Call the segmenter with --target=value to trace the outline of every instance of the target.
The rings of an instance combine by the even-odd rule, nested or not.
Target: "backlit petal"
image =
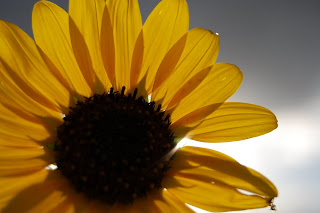
[[[162,0],[152,12],[147,19],[143,27],[144,39],[145,50],[144,51],[144,59],[142,67],[142,71],[140,74],[139,81],[145,80],[146,83],[145,88],[149,93],[151,92],[156,74],[159,67],[163,59],[166,54],[175,43],[188,31],[189,25],[189,17],[188,6],[185,0]]]
[[[121,90],[121,87],[124,86],[129,89],[130,87],[130,74],[131,62],[135,43],[140,32],[142,27],[142,23],[139,5],[137,0],[108,0],[107,5],[109,10],[111,23],[113,28],[113,33],[115,48],[115,58],[116,62],[115,73],[115,86],[114,84],[116,90]]]
[[[62,212],[65,213],[75,213],[75,210],[73,208],[73,201],[68,199],[66,199],[60,203],[55,207],[50,210],[49,212],[52,213]]]
[[[54,208],[66,199],[67,195],[65,191],[69,186],[67,182],[64,178],[58,177],[50,177],[56,175],[50,175],[58,171],[51,171],[45,180],[36,184],[28,186],[21,191],[13,198],[9,201],[7,206],[3,209],[2,213],[23,212],[37,213],[40,212],[47,212]]]
[[[195,179],[223,184],[229,187],[240,189],[263,196],[267,200],[277,196],[277,190],[273,184],[265,177],[259,173],[238,163],[238,162],[228,156],[213,150],[202,148],[185,146],[177,152],[168,175],[186,177],[193,179]]]
[[[115,42],[114,43],[113,27],[111,21],[110,14],[108,8],[109,7],[105,7],[103,13],[102,23],[101,30],[101,53],[104,66],[107,73],[107,75],[112,85],[115,85],[115,70],[116,64],[115,66],[116,61]]]
[[[172,47],[165,56],[159,67],[159,68],[156,74],[152,91],[154,91],[161,86],[174,70],[179,60],[184,49],[187,37],[187,33],[179,39]]]
[[[176,197],[174,196],[165,189],[161,189],[156,191],[149,195],[147,199],[152,207],[153,212],[152,210],[151,212],[159,213],[163,213],[188,212],[194,212],[186,206],[185,203],[180,200]]]
[[[218,51],[219,43],[217,35],[207,30],[197,28],[191,30],[188,34],[187,40],[182,54],[173,72],[166,81],[162,84],[160,88],[152,94],[152,99],[161,104],[163,109],[167,109],[166,108],[170,101],[176,93],[182,86],[199,72],[208,67],[212,66],[215,62],[218,55]]]
[[[194,90],[198,87],[201,82],[206,78],[212,68],[212,66],[211,66],[204,69],[197,73],[184,84],[176,93],[172,98],[167,107],[167,109],[169,109],[179,103]]]
[[[144,48],[144,42],[143,31],[142,29],[140,33],[138,36],[134,49],[133,53],[131,66],[130,81],[131,91],[128,91],[132,93],[136,87],[137,89],[138,87],[138,93],[141,93],[137,96],[143,95],[145,97],[148,95],[145,90],[144,85],[145,84],[140,83],[138,86],[138,81],[140,73],[141,73],[141,69],[143,61]]]
[[[68,90],[51,72],[43,60],[33,40],[25,33],[21,29],[14,25],[0,20],[0,57],[3,67],[2,72],[6,73],[7,79],[13,82],[19,87],[22,88],[25,93],[40,104],[57,111],[62,111],[68,108],[70,94]]]
[[[162,190],[162,194],[163,198],[167,203],[175,208],[175,212],[179,212],[190,213],[195,212],[190,209],[190,208],[186,206],[185,202],[182,200],[181,200],[167,190]]]
[[[189,204],[208,211],[218,212],[229,211],[233,211],[247,209],[267,207],[270,204],[263,198],[259,196],[255,195],[248,196],[241,193],[235,189],[227,187],[224,185],[216,183],[212,183],[196,179],[187,178],[187,177],[176,176],[167,179],[164,185],[167,189],[170,192],[176,196],[180,199]]]
[[[171,120],[176,129],[178,127],[181,125],[186,125],[184,122],[179,125],[175,125],[174,123],[186,116],[190,113],[204,107],[214,104],[221,103],[225,101],[237,90],[241,83],[243,77],[241,72],[236,66],[224,63],[219,63],[214,65],[212,69],[205,79],[185,98],[175,107],[172,109]],[[198,120],[194,119],[193,123],[201,121],[201,116]]]
[[[28,117],[37,117],[42,119],[53,125],[60,123],[59,120],[61,120],[61,114],[46,107],[36,101],[29,96],[26,91],[14,82],[12,77],[9,75],[10,69],[8,72],[7,66],[6,68],[0,60],[0,82],[1,80],[0,89],[0,103],[3,107],[11,110],[21,115],[22,113]]]
[[[46,178],[48,174],[47,170],[42,169],[42,170],[32,173],[24,175],[18,176],[10,176],[6,177],[0,176],[0,189],[1,187],[0,194],[0,211],[4,213],[3,208],[5,208],[9,201],[16,196],[16,194],[20,192],[26,188],[34,184],[42,183]]]
[[[39,146],[39,143],[36,141],[28,139],[24,139],[19,137],[15,137],[7,134],[5,133],[0,133],[0,144],[1,146],[12,147],[25,148],[30,148]]]
[[[73,49],[79,65],[82,70],[88,70],[85,72],[83,72],[85,77],[91,79],[93,85],[93,89],[98,93],[102,93],[109,89],[111,86],[106,73],[101,56],[100,45],[100,40],[102,21],[103,12],[105,7],[105,0],[93,0],[89,1],[85,0],[69,0],[69,13],[72,19],[70,19],[70,28],[71,38]],[[91,76],[86,76],[85,73],[91,74]],[[73,20],[75,25],[73,25]]]
[[[43,169],[50,164],[54,162],[53,153],[40,147],[34,148],[11,148],[0,146],[0,155],[1,153],[0,162],[0,176],[7,176],[27,174],[33,172]]]
[[[50,59],[56,67],[61,73],[72,89],[80,95],[88,97],[92,94],[92,92],[80,70],[74,55],[70,37],[69,22],[69,17],[67,13],[62,9],[56,5],[48,1],[41,1],[35,4],[32,16],[33,34],[34,32],[35,41]],[[87,72],[87,70],[83,70],[83,72]]]
[[[48,212],[53,213],[81,213],[86,212],[86,211],[88,207],[88,200],[85,196],[84,194],[75,192],[70,188],[69,190],[65,190],[67,191],[67,195],[65,199],[60,203],[57,204],[56,207],[53,208]],[[69,189],[69,186],[65,186],[68,187]]]
[[[46,139],[52,135],[50,134],[54,134],[54,130],[52,128],[52,132],[48,132],[44,126],[38,125],[27,121],[22,119],[16,120],[9,120],[1,119],[0,117],[0,123],[1,127],[0,132],[7,135],[11,135],[13,137],[22,138],[32,140],[39,141],[39,144],[41,144],[41,141]]]
[[[216,110],[210,115],[204,119],[201,123],[188,133],[188,136],[192,139],[199,141],[206,142],[224,142],[241,140],[265,134],[277,128],[277,120],[273,113],[267,109],[263,107],[251,104],[230,102],[231,103],[224,103]]]
[[[51,136],[55,135],[55,131],[53,127],[45,122],[45,121],[38,117],[15,110],[16,109],[6,107],[0,104],[0,123],[1,127],[0,132],[0,145],[4,146],[19,147],[31,147],[33,146],[37,147],[46,145],[49,141],[48,140]],[[51,142],[53,142],[53,138]]]

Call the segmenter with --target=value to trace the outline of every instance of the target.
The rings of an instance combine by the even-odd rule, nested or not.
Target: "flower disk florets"
[[[90,199],[99,200],[106,203],[112,204],[116,202],[126,203],[131,202],[136,198],[142,197],[154,189],[161,187],[161,181],[168,166],[170,159],[168,154],[175,147],[174,137],[170,129],[169,116],[164,117],[164,112],[160,110],[160,105],[156,108],[154,102],[146,102],[142,97],[136,98],[137,90],[132,94],[124,95],[124,87],[120,93],[115,92],[111,89],[108,94],[96,95],[86,99],[84,102],[78,102],[76,106],[70,110],[69,114],[64,119],[64,123],[57,129],[58,137],[55,146],[57,166],[62,173],[71,183],[78,192],[82,192]]]

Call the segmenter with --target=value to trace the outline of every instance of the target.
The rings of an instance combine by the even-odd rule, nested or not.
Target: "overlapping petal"
[[[180,199],[189,204],[194,206],[208,211],[217,212],[232,211],[255,208],[260,208],[265,207],[269,205],[267,201],[259,196],[248,196],[241,193],[235,189],[232,189],[219,184],[207,182],[195,179],[193,179],[182,177],[174,176],[171,181],[176,181],[177,183],[172,185],[167,183],[166,186],[169,192],[173,193]],[[220,195],[214,197],[214,199],[212,195]],[[175,186],[179,184],[181,186]]]
[[[36,184],[30,185],[22,190],[15,196],[3,210],[2,212],[6,213],[13,212],[21,212],[21,209],[26,212],[30,212],[34,213],[39,212],[48,212],[53,209],[67,198],[66,187],[69,187],[67,181],[59,176],[54,174],[58,171],[50,171],[47,176],[45,180],[40,181]],[[21,182],[24,180],[20,180]]]
[[[169,175],[165,179],[163,185],[167,188],[169,192],[174,193],[176,196],[190,204],[206,210],[218,212],[223,211],[239,210],[264,207],[269,205],[270,199],[277,196],[277,191],[273,184],[266,178],[257,172],[240,164],[231,158],[221,153],[215,151],[202,148],[192,147],[182,147],[177,153],[175,158],[172,163],[172,167],[169,172]],[[241,193],[238,188],[253,193],[249,195]]]
[[[183,117],[201,108],[208,106],[213,105],[213,110],[215,110],[215,104],[222,103],[228,99],[238,88],[242,81],[243,76],[241,71],[234,65],[229,64],[225,63],[218,63],[213,66],[210,72],[198,86],[187,96],[178,104],[168,112],[171,112],[171,120],[174,128],[176,128],[189,125],[191,123],[181,122]],[[193,123],[198,122],[200,118],[198,119],[194,118]]]
[[[20,85],[13,80],[17,80],[11,77],[8,72],[12,71],[7,67],[0,61],[0,82],[1,80],[0,89],[0,100],[1,108],[5,108],[9,109],[17,114],[25,116],[29,118],[32,117],[37,117],[42,119],[54,125],[59,124],[59,116],[61,118],[60,113],[52,110],[44,106],[37,101],[30,97],[24,89],[20,87]],[[20,81],[22,79],[17,79],[20,83],[24,84],[25,82]],[[28,90],[28,88],[25,89]]]
[[[167,80],[164,82],[158,90],[153,91],[152,96],[152,100],[162,104],[162,108],[166,109],[169,103],[174,96],[181,87],[188,81],[199,73],[200,71],[213,65],[218,55],[219,41],[217,35],[207,30],[196,28],[189,31],[187,37],[186,43],[181,56],[180,56],[178,64],[174,68],[174,70]],[[201,81],[197,81],[199,82],[194,83],[201,83]]]
[[[84,75],[85,78],[91,80],[92,88],[95,92],[100,94],[109,89],[111,85],[108,79],[102,60],[100,47],[101,31],[103,12],[105,8],[105,1],[103,0],[88,1],[82,0],[81,1],[71,0],[69,3],[69,14],[71,18],[69,23],[70,25],[71,40],[75,55],[77,59],[79,66],[81,70],[85,70]]]
[[[190,209],[190,208],[186,206],[185,202],[182,200],[181,200],[167,190],[163,190],[162,193],[163,200],[168,204],[168,205],[173,207],[173,211],[171,212],[179,212],[190,213],[195,212]]]
[[[77,92],[80,96],[76,97],[79,98],[82,96],[90,97],[92,95],[92,91],[90,87],[90,79],[85,79],[82,72],[86,73],[88,70],[80,70],[75,56],[73,50],[70,36],[69,21],[69,16],[65,11],[56,5],[48,1],[41,1],[35,4],[32,16],[32,21],[33,31],[36,43],[43,50],[50,60],[59,71],[72,90]]]
[[[162,61],[166,54],[173,45],[188,31],[189,23],[189,17],[188,8],[187,4],[185,0],[162,0],[157,6],[148,17],[143,27],[144,41],[144,57],[140,74],[139,79],[140,84],[138,89],[146,90],[149,95],[153,87],[154,80],[158,69]]]
[[[62,122],[61,115],[60,120],[57,118],[55,119],[51,117],[45,119],[28,113],[19,109],[14,108],[0,104],[0,122],[1,126],[0,133],[0,146],[13,147],[35,147],[44,146],[48,144],[52,144],[54,141],[55,132],[54,128]]]
[[[224,154],[210,149],[186,146],[182,148],[176,153],[176,157],[172,163],[172,169],[168,172],[172,172],[172,175],[197,178],[211,182],[223,183],[231,187],[237,188],[269,198],[276,197],[277,195],[277,190],[273,184],[265,177],[259,173],[251,169],[240,164],[232,158]]]
[[[26,188],[35,184],[42,183],[46,178],[48,174],[48,170],[41,170],[36,172],[24,175],[18,176],[0,176],[0,188],[1,186],[0,195],[0,210],[1,212],[5,212],[3,209],[7,207],[8,202],[12,199],[20,192]],[[16,212],[21,212],[20,210]]]
[[[0,161],[0,177],[7,176],[15,176],[28,174],[36,171],[43,170],[45,167],[54,162],[53,154],[46,151],[42,148],[38,147],[39,148],[11,148],[0,146],[0,153],[1,154]]]
[[[8,135],[11,135],[13,138],[18,137],[16,138],[21,138],[32,141],[33,140],[35,141],[39,141],[39,144],[45,144],[44,140],[45,140],[49,137],[50,137],[53,132],[49,132],[44,126],[27,121],[22,119],[16,120],[8,120],[0,118],[0,122],[1,128],[0,133]],[[13,146],[16,146],[13,139]]]
[[[115,84],[114,86],[116,90],[121,90],[121,86],[125,86],[126,88],[130,88],[130,71],[134,47],[138,36],[142,28],[142,23],[139,5],[137,0],[108,0],[107,4],[110,16],[111,23],[113,31],[113,35],[115,48]]]
[[[114,38],[113,28],[108,7],[105,7],[103,13],[102,21],[101,26],[101,54],[104,66],[107,73],[108,78],[112,85],[116,85],[115,73],[116,61],[116,54]]]
[[[2,74],[7,76],[7,80],[11,81],[19,87],[22,88],[25,93],[40,104],[57,111],[62,111],[68,108],[70,96],[69,92],[66,86],[59,81],[48,68],[44,62],[33,40],[25,33],[21,29],[14,25],[0,20],[0,47],[1,45],[0,54],[0,59],[3,69],[1,69]]]
[[[186,42],[188,34],[187,32],[186,34],[179,39],[171,48],[167,53],[161,63],[158,69],[155,77],[152,91],[154,91],[158,88],[164,83],[174,70],[178,62],[185,47]]]
[[[80,213],[87,212],[88,204],[88,200],[81,194],[75,192],[69,191],[68,190],[66,198],[61,202],[59,203],[53,208],[49,211],[47,212],[52,213],[62,212],[65,213]]]

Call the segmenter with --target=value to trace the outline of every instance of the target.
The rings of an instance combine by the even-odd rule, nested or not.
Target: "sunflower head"
[[[169,128],[169,115],[164,116],[164,112],[160,111],[161,105],[156,107],[154,102],[149,103],[143,99],[143,97],[136,98],[137,90],[132,94],[124,95],[125,88],[123,86],[121,93],[114,92],[113,88],[106,94],[99,95],[97,94],[89,98],[84,102],[78,102],[76,107],[72,108],[67,116],[63,118],[64,122],[57,130],[57,140],[55,144],[56,160],[58,168],[71,182],[77,191],[85,193],[90,199],[97,199],[110,204],[117,202],[125,203],[132,202],[135,198],[144,197],[150,191],[161,188],[161,182],[170,160],[168,154],[175,146],[173,134]]]
[[[48,1],[39,1],[34,7],[32,18],[34,40],[13,24],[0,20],[0,121],[2,125],[0,132],[0,212],[192,212],[186,203],[208,211],[219,212],[258,208],[269,206],[274,209],[273,198],[277,196],[277,189],[269,180],[259,173],[240,164],[230,157],[216,151],[203,148],[188,146],[181,147],[178,143],[183,137],[206,143],[236,141],[262,135],[278,127],[276,117],[267,109],[256,105],[226,101],[240,86],[243,75],[237,66],[226,63],[216,63],[219,47],[218,35],[207,30],[197,28],[189,30],[189,19],[188,6],[185,0],[162,0],[142,25],[138,0],[69,0],[69,14],[56,5]],[[49,169],[48,165],[55,164],[57,169]]]

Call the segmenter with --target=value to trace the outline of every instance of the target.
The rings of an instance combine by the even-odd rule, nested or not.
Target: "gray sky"
[[[277,116],[279,120],[279,128],[270,134],[241,142],[222,144],[214,144],[209,147],[225,152],[242,163],[261,172],[271,179],[279,189],[280,194],[276,202],[280,213],[299,213],[303,212],[314,213],[318,212],[318,198],[320,187],[319,181],[320,155],[319,131],[320,79],[320,0],[314,0],[189,0],[190,20],[190,28],[201,27],[220,34],[220,52],[218,60],[235,64],[244,72],[244,80],[241,87],[231,99],[233,101],[248,102],[264,106],[272,110]],[[31,16],[34,0],[23,1],[19,0],[2,1],[0,5],[0,18],[18,25],[30,35],[32,35],[31,24]],[[152,9],[160,1],[156,0],[139,0],[144,20]],[[58,5],[67,10],[68,0],[54,0]],[[269,212],[268,209],[248,211],[249,212]]]

